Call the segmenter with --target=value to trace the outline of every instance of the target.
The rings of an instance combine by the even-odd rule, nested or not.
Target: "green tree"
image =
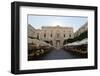
[[[88,31],[86,31],[82,33],[77,37],[72,38],[74,39],[68,38],[70,39],[65,39],[63,43],[65,45],[67,43],[71,43],[77,41],[81,41],[83,39],[88,38]]]

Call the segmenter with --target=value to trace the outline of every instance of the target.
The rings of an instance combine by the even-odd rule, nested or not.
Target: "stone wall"
[[[28,25],[28,30],[27,28],[28,32],[28,38],[35,38],[36,37],[35,32],[35,28],[33,27],[29,24]]]
[[[59,48],[63,46],[63,43],[65,39],[72,38],[78,36],[83,32],[89,29],[88,28],[87,25],[89,24],[86,22],[83,26],[78,29],[74,34],[73,29],[72,27],[62,27],[58,25],[56,26],[42,26],[41,29],[36,29],[34,28],[30,25],[28,25],[28,38],[34,38],[39,40],[44,41],[50,44],[54,47]]]
[[[62,47],[63,45],[64,38],[65,39],[69,39],[67,38],[72,37],[73,32],[73,28],[71,27],[60,27],[59,25],[57,26],[52,27],[54,26],[44,26],[40,29],[37,29],[36,32],[37,38],[39,38],[41,40],[51,42],[51,44],[55,47]]]
[[[83,26],[78,29],[74,34],[74,37],[80,36],[79,35],[87,30],[88,30],[88,22],[86,22]]]

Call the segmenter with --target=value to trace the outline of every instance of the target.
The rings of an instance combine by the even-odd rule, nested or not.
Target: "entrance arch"
[[[60,48],[60,40],[56,40],[56,48]]]

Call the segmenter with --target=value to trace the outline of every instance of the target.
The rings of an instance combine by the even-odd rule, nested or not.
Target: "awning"
[[[75,46],[84,44],[88,44],[88,38],[86,38],[80,41],[78,41],[71,43],[63,45],[65,46]]]
[[[86,38],[82,40],[78,43],[81,45],[84,44],[88,44],[88,38]]]
[[[37,46],[41,45],[39,46],[48,46],[46,45],[50,46],[51,46],[51,45],[43,41],[41,41],[37,39],[32,39],[28,38],[28,43],[33,43],[37,45]]]

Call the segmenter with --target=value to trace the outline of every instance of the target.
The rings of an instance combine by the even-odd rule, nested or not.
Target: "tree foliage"
[[[88,31],[86,31],[82,33],[78,36],[73,38],[74,39],[68,38],[70,39],[65,39],[63,44],[70,43],[77,41],[82,41],[80,40],[84,39],[88,37]]]

